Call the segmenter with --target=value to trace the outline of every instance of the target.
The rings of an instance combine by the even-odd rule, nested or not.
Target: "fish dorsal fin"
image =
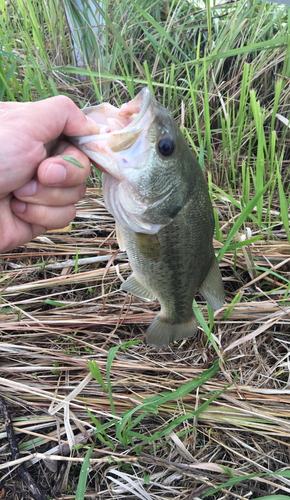
[[[123,238],[121,232],[117,223],[116,222],[115,228],[116,226],[116,236],[117,240],[120,250],[125,251],[126,251],[125,242],[124,244]]]
[[[211,266],[204,280],[200,286],[199,289],[201,293],[204,297],[212,309],[216,310],[221,308],[223,306],[225,299],[225,295],[224,288],[220,271],[217,260],[215,256],[213,256]]]
[[[146,302],[150,302],[155,300],[156,298],[153,293],[146,288],[138,279],[134,273],[123,283],[122,282],[121,289],[134,295],[142,300]]]
[[[137,246],[141,254],[150,260],[156,262],[161,259],[161,249],[157,234],[136,233],[136,238]]]

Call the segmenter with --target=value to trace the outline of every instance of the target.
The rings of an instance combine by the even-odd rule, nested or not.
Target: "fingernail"
[[[48,168],[45,175],[45,180],[46,184],[51,185],[57,185],[63,183],[66,178],[67,173],[65,168],[63,165],[55,163],[51,163]]]
[[[14,191],[14,193],[17,197],[17,195],[22,196],[31,196],[35,194],[37,187],[37,182],[34,180],[32,180],[20,188]]]
[[[17,199],[14,199],[12,203],[13,203],[12,209],[13,211],[14,212],[23,214],[26,208],[26,203]]]
[[[94,129],[95,133],[95,134],[99,134],[100,133],[100,129],[98,124],[91,118],[88,116],[86,116],[86,119],[89,125]]]

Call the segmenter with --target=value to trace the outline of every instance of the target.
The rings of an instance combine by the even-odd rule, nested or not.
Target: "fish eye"
[[[173,140],[170,138],[166,137],[161,139],[158,145],[158,149],[161,155],[167,157],[167,156],[171,156],[173,154],[175,145]]]

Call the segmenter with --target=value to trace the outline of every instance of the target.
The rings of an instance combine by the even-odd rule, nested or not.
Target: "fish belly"
[[[123,238],[134,276],[161,304],[161,312],[151,325],[155,324],[152,341],[149,337],[149,343],[156,346],[166,345],[177,339],[194,335],[197,327],[192,305],[197,289],[203,281],[207,274],[214,256],[213,246],[212,242],[214,226],[212,209],[208,193],[194,194],[173,221],[158,231],[156,235],[141,235],[123,226],[119,228]],[[147,342],[150,331],[150,326],[147,333]],[[164,324],[164,328],[155,322]]]

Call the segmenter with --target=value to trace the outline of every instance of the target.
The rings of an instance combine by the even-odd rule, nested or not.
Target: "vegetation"
[[[113,219],[104,209],[99,174],[93,169],[85,199],[78,204],[77,216],[69,231],[51,232],[1,257],[1,291],[0,318],[1,392],[8,403],[20,449],[20,462],[24,462],[50,499],[106,498],[175,499],[286,499],[290,492],[289,450],[290,406],[289,379],[290,245],[289,224],[290,180],[289,113],[290,43],[288,7],[262,1],[214,2],[123,0],[94,2],[93,13],[85,0],[79,10],[74,2],[66,0],[67,12],[59,0],[0,0],[0,100],[28,101],[47,98],[60,93],[68,95],[80,106],[109,100],[117,106],[133,97],[144,85],[149,85],[156,98],[170,109],[200,161],[209,186],[216,219],[215,245],[226,289],[226,305],[215,314],[198,295],[194,306],[200,325],[197,338],[184,340],[158,352],[142,343],[146,327],[158,311],[158,303],[146,304],[119,291],[120,281],[131,272],[125,256],[118,252]],[[5,484],[5,498],[27,498],[27,491],[11,464],[4,426],[1,431],[1,469],[11,468]],[[74,42],[67,18],[74,28]],[[91,26],[91,15],[96,16],[95,26]]]

